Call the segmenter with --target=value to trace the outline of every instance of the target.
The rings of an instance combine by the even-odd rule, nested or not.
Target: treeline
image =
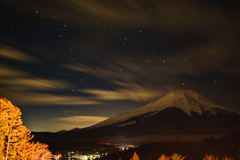
[[[175,153],[171,154],[173,155],[167,156],[165,154],[161,154],[161,156],[155,160],[185,160],[186,157],[182,155]],[[208,155],[207,153],[202,159],[203,160],[236,160],[233,157],[226,155],[222,157],[219,158],[219,156],[215,156],[211,154]],[[140,159],[136,152],[135,151],[131,159],[129,160],[140,160]],[[108,157],[104,157],[108,159],[109,158],[111,157],[109,155]],[[124,160],[121,158],[117,159],[120,160]],[[148,160],[153,160],[150,158],[148,158]]]
[[[170,156],[169,157],[164,154],[163,154],[156,160],[171,160],[169,159],[174,160],[184,160],[185,158],[186,157],[179,154],[175,153]],[[205,155],[203,158],[203,160],[219,160],[219,157],[215,156],[214,156],[210,154],[211,155]],[[134,154],[132,158],[130,159],[133,160],[140,160],[139,157],[135,151]],[[229,156],[225,155],[221,160],[233,160],[235,159]],[[121,160],[120,158],[119,160]]]
[[[100,160],[110,160],[108,159],[115,160],[130,160],[135,152],[138,154],[140,160],[158,160],[161,155],[166,155],[170,157],[173,153],[177,153],[184,156],[186,160],[203,160],[204,156],[206,160],[208,160],[206,156],[206,155],[210,156],[211,155],[212,160],[218,159],[221,160],[222,158],[226,158],[226,154],[228,158],[235,159],[235,160],[240,159],[240,136],[237,132],[228,136],[226,136],[220,139],[216,139],[212,138],[206,139],[200,142],[171,142],[157,143],[145,144],[133,149],[132,148],[128,150],[123,151],[119,151],[100,158]],[[215,159],[212,158],[214,157]]]

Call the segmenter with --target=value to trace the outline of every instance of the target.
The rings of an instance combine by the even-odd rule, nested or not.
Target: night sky
[[[121,112],[132,110],[142,106],[163,96],[172,90],[181,89],[191,89],[224,106],[240,112],[240,2],[236,0],[181,0],[99,0],[1,0],[0,5],[1,28],[0,33],[0,96],[5,97],[21,109],[23,122],[31,131],[58,131],[64,129],[80,128],[89,126]]]

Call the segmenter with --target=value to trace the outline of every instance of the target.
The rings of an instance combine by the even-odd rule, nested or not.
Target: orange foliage
[[[47,144],[43,144],[38,142],[36,144],[35,142],[33,149],[33,153],[32,158],[35,159],[39,159],[44,160],[51,159],[52,155],[50,151],[49,151],[47,147],[49,146]]]
[[[169,157],[173,160],[181,160],[185,159],[185,157],[181,155],[175,153]]]
[[[139,157],[135,151],[134,154],[132,158],[130,159],[133,160],[140,160]]]
[[[202,159],[205,160],[219,160],[219,158],[214,156],[210,154],[211,155],[204,155],[206,156]]]
[[[163,153],[161,156],[161,157],[158,158],[158,160],[170,160],[170,158],[169,157],[164,155]]]
[[[228,157],[226,154],[224,158],[221,159],[224,160],[235,160],[231,157]]]
[[[28,142],[34,137],[30,134],[32,133],[26,127],[22,125],[21,114],[22,114],[20,110],[17,106],[14,106],[11,102],[4,98],[0,98],[0,159],[4,158],[5,160],[12,159],[30,160],[34,159],[38,160],[39,159],[45,160],[46,159],[50,159],[51,153],[47,148],[48,146],[44,144],[42,144],[38,142],[36,144]]]

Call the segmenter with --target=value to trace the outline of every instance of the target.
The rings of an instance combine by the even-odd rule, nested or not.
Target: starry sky
[[[135,109],[155,100],[176,89],[191,89],[224,106],[235,110],[240,111],[240,11],[240,2],[236,0],[181,0],[85,0],[1,0],[0,5],[1,28],[0,33],[0,96],[5,97],[21,109],[23,122],[31,131],[48,131],[55,132],[63,129],[82,128],[94,124],[119,113]]]

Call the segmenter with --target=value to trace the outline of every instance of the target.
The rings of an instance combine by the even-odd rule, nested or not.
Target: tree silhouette
[[[22,126],[21,114],[22,114],[20,110],[17,106],[14,106],[11,102],[4,98],[0,98],[0,159],[2,159],[2,156],[5,160],[12,159],[20,159],[24,160],[33,159],[49,159],[51,155],[51,153],[47,148],[48,146],[44,144],[40,144],[39,142],[35,144],[29,142],[33,137],[28,129],[23,125]],[[44,151],[40,154],[36,154],[36,152],[40,152],[39,150]]]
[[[185,157],[181,155],[175,153],[169,157],[173,160],[181,160],[185,159]]]
[[[214,156],[210,154],[211,155],[204,155],[206,156],[202,159],[205,160],[219,160],[219,158]]]
[[[140,160],[139,157],[135,151],[134,154],[132,158],[130,159],[133,160]]]
[[[158,160],[170,160],[170,158],[169,157],[164,155],[163,153],[161,156],[161,157],[158,158]]]
[[[235,160],[231,157],[228,157],[226,154],[224,158],[221,159],[224,160]]]

